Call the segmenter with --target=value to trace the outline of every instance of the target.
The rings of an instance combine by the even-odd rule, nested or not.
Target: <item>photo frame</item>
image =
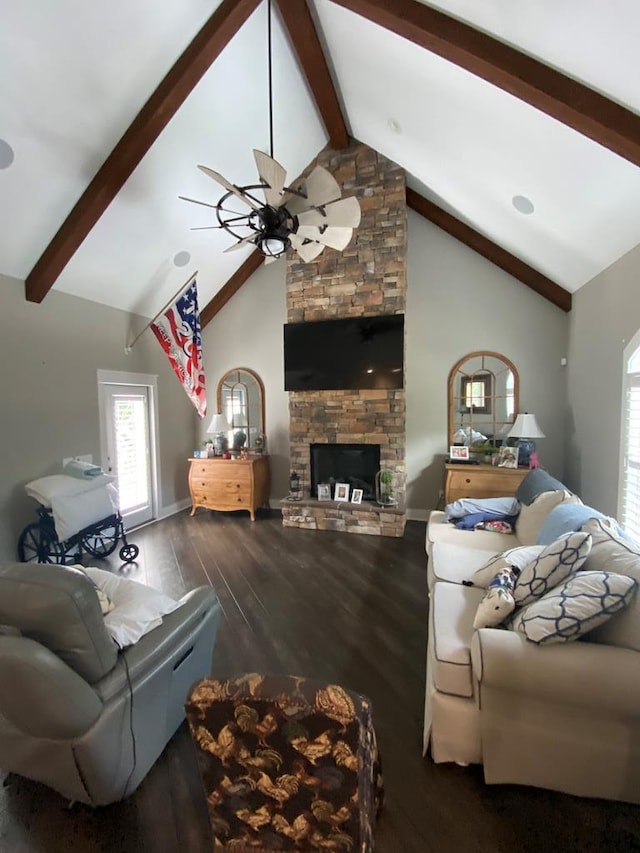
[[[497,467],[514,468],[518,468],[518,462],[519,448],[516,446],[511,446],[503,445],[499,447],[498,452]]]
[[[460,460],[470,460],[470,450],[469,446],[455,445],[449,446],[449,457],[452,462]]]
[[[348,502],[349,498],[350,486],[346,483],[336,483],[335,486],[334,496],[334,500],[338,502]]]
[[[317,489],[317,496],[319,501],[326,501],[331,500],[331,488],[330,484],[318,484]]]
[[[351,496],[351,502],[355,504],[361,504],[363,496],[363,489],[353,489]]]

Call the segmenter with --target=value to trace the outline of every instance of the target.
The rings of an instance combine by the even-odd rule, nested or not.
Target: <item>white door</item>
[[[102,468],[116,479],[115,484],[118,490],[120,511],[123,517],[126,530],[154,519],[152,436],[152,424],[149,387],[145,386],[131,385],[101,384],[100,389],[104,439]]]

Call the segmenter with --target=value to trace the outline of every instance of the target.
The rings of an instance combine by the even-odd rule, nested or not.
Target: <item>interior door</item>
[[[103,466],[105,471],[116,478],[115,484],[118,490],[120,510],[127,529],[151,521],[155,516],[151,444],[150,392],[147,386],[102,384],[101,388],[105,443]]]

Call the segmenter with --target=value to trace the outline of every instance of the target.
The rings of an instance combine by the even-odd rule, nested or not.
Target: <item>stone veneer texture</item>
[[[406,211],[404,170],[364,144],[354,143],[343,151],[324,150],[309,168],[318,164],[328,169],[341,187],[343,197],[355,195],[361,205],[362,219],[348,247],[341,252],[328,248],[312,263],[303,263],[293,251],[287,254],[287,322],[315,321],[354,316],[366,316],[404,313],[406,301]],[[405,483],[405,390],[378,390],[289,392],[290,428],[290,465],[301,477],[307,496],[310,485],[309,443],[371,443],[381,445],[381,467],[393,469],[403,496]],[[366,511],[363,504],[357,512]]]

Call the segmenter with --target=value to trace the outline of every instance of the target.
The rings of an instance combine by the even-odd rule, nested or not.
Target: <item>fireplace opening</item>
[[[348,483],[351,489],[363,489],[363,500],[375,501],[375,478],[380,466],[380,446],[371,444],[310,444],[311,497],[317,497],[317,485],[327,483],[332,486],[336,483]]]

